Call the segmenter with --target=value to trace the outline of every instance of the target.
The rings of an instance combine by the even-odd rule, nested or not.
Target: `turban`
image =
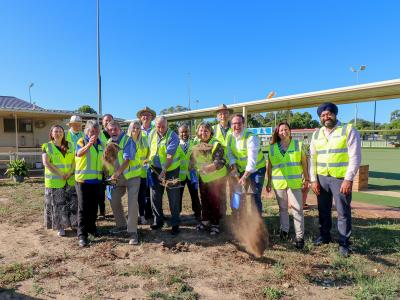
[[[330,111],[332,113],[336,115],[338,114],[338,107],[333,103],[327,102],[322,104],[318,107],[317,112],[318,116],[321,116],[322,112],[326,111]]]

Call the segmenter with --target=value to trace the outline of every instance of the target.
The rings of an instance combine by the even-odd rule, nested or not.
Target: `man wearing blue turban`
[[[337,219],[337,224],[339,235],[339,254],[345,257],[349,256],[350,251],[349,246],[352,226],[351,221],[351,208],[352,188],[353,180],[359,168],[361,161],[361,142],[359,133],[353,128],[351,124],[342,124],[337,120],[338,108],[334,103],[323,103],[318,108],[317,112],[321,120],[322,127],[314,132],[310,146],[311,164],[311,168],[310,172],[313,192],[317,195],[320,231],[320,236],[313,242],[317,246],[331,242],[331,236],[330,232],[332,225],[331,215],[332,211],[332,203],[334,199],[338,216]]]

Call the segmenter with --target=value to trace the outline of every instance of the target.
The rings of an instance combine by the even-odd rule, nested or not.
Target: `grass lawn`
[[[390,149],[368,148],[363,148],[362,153],[362,164],[369,164],[369,188],[371,189],[391,191],[400,191],[400,149],[396,148]]]
[[[395,197],[379,195],[372,194],[360,192],[353,192],[353,195],[352,200],[354,201],[366,203],[376,205],[386,206],[389,207],[400,208],[400,199],[399,197]]]

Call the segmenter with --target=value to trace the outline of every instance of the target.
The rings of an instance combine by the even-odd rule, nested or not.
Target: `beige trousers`
[[[116,187],[112,192],[111,206],[116,223],[116,227],[123,227],[127,226],[127,233],[136,233],[138,224],[138,195],[140,184],[140,177],[135,177],[127,180],[121,176]],[[128,194],[128,217],[127,221],[122,204],[122,198],[125,194],[127,190]]]
[[[290,202],[291,206],[294,224],[295,233],[297,238],[304,238],[304,218],[302,200],[302,193],[301,189],[289,189],[274,190],[279,206],[280,220],[281,231],[289,232],[289,223],[288,202]]]

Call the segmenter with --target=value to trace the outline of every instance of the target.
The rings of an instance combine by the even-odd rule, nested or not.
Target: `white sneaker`
[[[132,233],[130,237],[129,244],[130,245],[137,245],[139,244],[138,235],[137,233]]]
[[[145,217],[144,216],[140,216],[140,222],[142,225],[146,225],[147,223],[147,221]]]
[[[64,237],[65,235],[65,231],[62,227],[60,230],[59,228],[57,235],[60,237]]]

